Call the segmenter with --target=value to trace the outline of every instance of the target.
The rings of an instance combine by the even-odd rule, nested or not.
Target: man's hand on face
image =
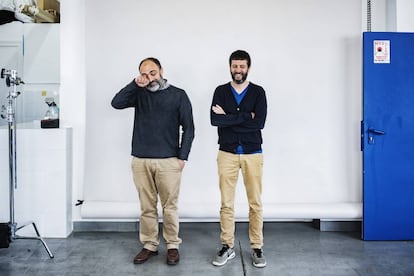
[[[136,84],[140,87],[146,87],[149,83],[149,79],[145,76],[140,75],[135,78],[135,80]]]

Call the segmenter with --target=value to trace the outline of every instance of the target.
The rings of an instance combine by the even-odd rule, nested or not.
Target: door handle
[[[373,144],[375,143],[374,136],[377,135],[384,135],[385,133],[385,131],[372,128],[369,128],[368,131],[368,144]]]
[[[372,129],[374,128],[370,128],[367,130],[371,133],[379,135],[384,135],[385,133],[386,132],[382,130]]]

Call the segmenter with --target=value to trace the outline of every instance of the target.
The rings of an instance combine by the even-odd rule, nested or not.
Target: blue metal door
[[[363,119],[361,127],[361,143],[363,154],[363,240],[414,240],[414,234],[414,33],[382,33],[370,32],[363,34]]]

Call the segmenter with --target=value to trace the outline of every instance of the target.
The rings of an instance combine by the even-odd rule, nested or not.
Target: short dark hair
[[[230,56],[229,61],[229,65],[231,65],[232,60],[246,60],[247,62],[248,67],[250,68],[251,63],[251,59],[249,55],[246,51],[242,50],[235,50]]]
[[[156,58],[152,57],[149,57],[144,59],[140,62],[139,66],[139,70],[141,66],[144,62],[148,61],[151,61],[156,64],[159,68],[159,69],[163,69],[162,68],[160,61]]]

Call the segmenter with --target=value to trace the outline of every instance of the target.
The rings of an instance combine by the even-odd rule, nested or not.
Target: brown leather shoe
[[[179,260],[179,253],[178,249],[168,249],[167,254],[167,264],[170,265],[174,265],[178,264]]]
[[[157,255],[158,255],[158,251],[151,251],[145,248],[143,248],[135,257],[133,261],[135,265],[136,264],[141,264],[145,262],[151,257]]]

